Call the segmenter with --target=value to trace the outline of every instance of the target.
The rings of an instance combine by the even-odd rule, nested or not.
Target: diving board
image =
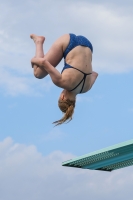
[[[126,167],[133,165],[133,140],[132,140],[111,146],[107,148],[102,149],[76,158],[74,159],[72,159],[62,163],[62,166],[73,167],[85,169],[95,170],[110,171],[111,171]]]

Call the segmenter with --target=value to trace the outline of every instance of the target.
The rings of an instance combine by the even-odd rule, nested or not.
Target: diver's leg
[[[57,66],[62,59],[63,58],[63,54],[69,43],[70,39],[70,38],[69,34],[66,34],[62,36],[55,41],[49,50],[45,55],[45,59],[52,65],[55,67]]]
[[[36,47],[35,57],[38,58],[42,58],[44,57],[43,44],[45,40],[45,37],[41,36],[38,36],[34,34],[32,34],[30,35],[31,39],[33,39],[34,42]],[[36,78],[41,78],[45,77],[48,73],[42,68],[41,68],[38,66],[34,64],[33,66],[32,66],[34,70],[34,74]]]
[[[36,58],[42,58],[42,57],[46,60],[54,67],[56,67],[59,63],[63,57],[63,53],[67,46],[68,46],[70,38],[69,34],[66,34],[62,36],[54,42],[54,43],[51,47],[49,51],[47,52],[45,56],[44,57],[43,48],[43,43],[45,39],[45,38],[41,36],[37,36],[33,34],[32,33],[31,37],[34,41],[36,46]],[[41,78],[45,77],[48,73],[43,69],[41,67],[37,67],[37,65],[34,65],[34,73],[37,78]]]

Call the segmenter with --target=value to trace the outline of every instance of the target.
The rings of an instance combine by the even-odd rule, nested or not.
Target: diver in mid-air
[[[88,39],[83,36],[77,36],[74,34],[66,34],[62,36],[54,42],[49,51],[44,55],[43,46],[44,40],[45,42],[45,37],[36,35],[31,33],[30,37],[34,40],[36,46],[36,50],[35,57],[31,61],[34,72],[35,77],[40,79],[44,77],[49,74],[54,84],[59,87],[64,89],[63,90],[60,95],[58,102],[59,107],[65,114],[62,119],[54,122],[57,125],[61,124],[70,119],[71,121],[74,110],[76,99],[76,95],[80,93],[85,93],[89,91],[94,83],[99,73],[92,71],[92,57],[93,49],[92,45]],[[59,63],[62,59],[64,57],[65,63],[61,73],[55,68]]]

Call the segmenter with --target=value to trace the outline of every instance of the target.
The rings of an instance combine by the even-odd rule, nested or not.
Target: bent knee
[[[34,73],[34,76],[39,79],[42,79],[43,77],[36,73]]]
[[[34,75],[35,77],[39,79],[45,78],[44,77],[48,74],[46,73],[40,73],[36,71],[35,70]]]

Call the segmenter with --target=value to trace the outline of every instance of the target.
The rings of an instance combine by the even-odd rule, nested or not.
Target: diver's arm
[[[35,65],[32,65],[34,76],[39,79],[41,79],[48,75],[49,74],[45,71],[47,70],[45,70],[42,68],[41,68],[38,66],[34,64]]]
[[[32,65],[35,64],[39,66],[41,68],[45,70],[46,70],[46,71],[50,76],[54,84],[58,86],[59,87],[64,88],[64,80],[63,82],[62,76],[59,71],[46,60],[44,59],[46,58],[33,58],[31,61]]]

